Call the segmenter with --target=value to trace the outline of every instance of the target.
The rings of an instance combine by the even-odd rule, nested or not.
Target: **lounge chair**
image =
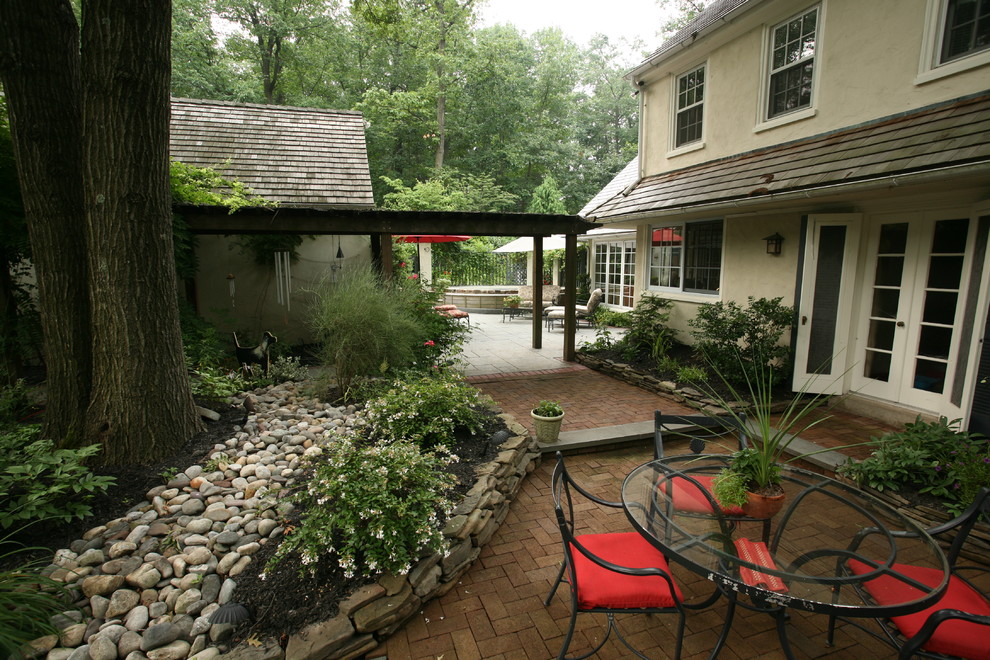
[[[541,306],[544,310],[555,304],[557,299],[560,295],[561,287],[557,285],[544,285],[542,288],[542,299],[543,303]],[[520,304],[520,308],[533,308],[533,286],[529,285],[524,285],[519,287],[518,294],[522,300]]]
[[[585,320],[590,326],[592,323],[592,318],[603,297],[603,291],[599,288],[592,292],[586,305],[575,305],[575,310],[577,321]],[[558,319],[562,323],[565,316],[566,306],[555,306],[547,308],[544,312],[546,320],[547,330],[552,330],[554,324]]]

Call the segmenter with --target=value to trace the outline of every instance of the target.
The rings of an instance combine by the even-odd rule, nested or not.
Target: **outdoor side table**
[[[710,516],[675,508],[672,484],[701,488],[694,477],[716,474],[728,464],[729,456],[688,454],[651,461],[633,469],[622,485],[622,500],[627,516],[636,529],[673,561],[714,582],[729,600],[724,627],[710,657],[715,658],[729,635],[738,593],[749,597],[752,605],[740,602],[740,606],[767,612],[776,618],[782,650],[788,658],[793,658],[786,637],[786,607],[841,617],[883,618],[917,612],[933,604],[947,589],[949,574],[947,559],[940,547],[917,523],[885,503],[847,484],[806,470],[782,465],[781,474],[786,500],[784,508],[769,520],[770,535],[765,536],[766,520],[726,519],[715,505]],[[917,588],[902,601],[881,605],[863,597],[862,584],[881,575],[890,575]],[[944,579],[934,587],[919,585],[896,571],[898,562],[940,569]],[[864,575],[852,575],[840,568],[850,559],[862,560],[874,568]]]
[[[502,323],[508,318],[510,321],[518,316],[522,316],[526,314],[531,314],[532,310],[531,308],[513,307],[502,307]]]

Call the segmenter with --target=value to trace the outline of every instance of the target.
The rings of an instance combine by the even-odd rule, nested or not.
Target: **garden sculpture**
[[[269,373],[271,363],[269,354],[270,346],[278,341],[274,335],[267,331],[265,331],[259,344],[253,347],[244,347],[239,344],[236,333],[232,333],[234,338],[235,346],[235,352],[238,362],[241,367],[245,377],[249,377],[249,373],[252,369],[252,365],[257,364],[262,366],[266,377]]]

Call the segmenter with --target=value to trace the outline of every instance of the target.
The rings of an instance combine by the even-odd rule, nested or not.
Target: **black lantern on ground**
[[[766,241],[766,253],[772,255],[776,256],[780,255],[781,251],[782,242],[785,238],[778,233],[762,238]]]

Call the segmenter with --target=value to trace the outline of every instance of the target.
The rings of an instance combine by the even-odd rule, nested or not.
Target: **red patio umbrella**
[[[471,236],[461,235],[423,235],[397,235],[393,237],[397,242],[413,243],[417,244],[417,272],[418,270],[418,262],[420,261],[419,244],[426,243],[434,243],[457,242],[466,241],[472,238]]]

